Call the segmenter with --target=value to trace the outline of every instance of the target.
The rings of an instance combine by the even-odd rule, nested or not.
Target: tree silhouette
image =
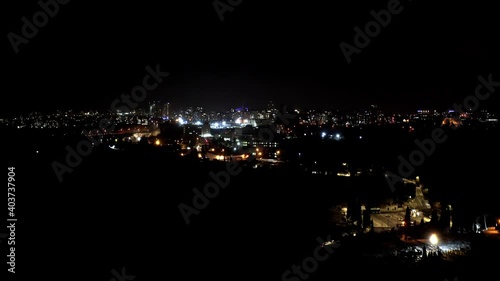
[[[358,197],[354,197],[348,204],[347,216],[351,221],[354,225],[355,224],[360,228],[362,227],[361,222],[361,206]]]
[[[431,222],[430,222],[433,227],[437,227],[439,224],[439,219],[437,211],[437,209],[434,209],[431,214]]]
[[[442,211],[439,223],[441,228],[444,229],[449,228],[450,226],[450,211],[448,206],[446,206]]]
[[[405,226],[406,227],[410,227],[411,221],[411,212],[409,207],[407,206],[405,214],[405,220],[404,218]]]
[[[370,208],[367,208],[367,209],[363,211],[363,228],[365,229],[369,227],[371,227],[372,220],[371,219],[371,212]]]
[[[139,141],[138,143],[141,145],[148,145],[149,143],[148,137],[142,136]]]

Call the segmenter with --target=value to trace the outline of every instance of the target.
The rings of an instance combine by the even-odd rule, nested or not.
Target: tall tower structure
[[[273,101],[273,99],[271,99],[268,101],[266,113],[266,118],[269,119],[274,119],[276,114],[276,107]]]
[[[164,104],[163,107],[163,116],[167,118],[168,119],[170,119],[170,103],[168,102]]]

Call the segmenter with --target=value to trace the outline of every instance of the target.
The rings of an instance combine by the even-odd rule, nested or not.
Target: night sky
[[[224,13],[224,22],[220,20],[212,1],[142,1],[105,3],[73,0],[61,6],[57,14],[26,44],[19,44],[19,51],[16,55],[6,34],[13,32],[20,35],[23,15],[30,19],[41,7],[34,1],[7,1],[3,9],[5,84],[0,116],[56,109],[108,109],[113,100],[142,82],[146,66],[160,65],[161,70],[171,73],[157,89],[148,93],[148,99],[170,101],[175,109],[179,105],[203,106],[217,110],[244,105],[251,108],[263,107],[271,97],[278,104],[306,107],[352,109],[377,104],[383,109],[396,112],[427,108],[446,109],[474,93],[478,75],[493,73],[493,80],[500,81],[498,31],[498,13],[491,3],[481,4],[477,1],[441,3],[433,1],[401,1],[402,12],[392,15],[390,23],[359,53],[351,56],[352,62],[348,64],[339,46],[342,41],[354,46],[355,25],[364,30],[366,23],[373,20],[370,10],[387,9],[388,1],[295,1],[268,1],[244,0],[230,12]],[[494,95],[481,106],[491,107],[499,101]]]

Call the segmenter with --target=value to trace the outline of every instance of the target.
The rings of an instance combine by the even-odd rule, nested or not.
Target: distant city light
[[[326,241],[321,244],[321,247],[328,246],[335,244],[335,240],[328,240],[330,241]]]
[[[322,136],[323,139],[326,135],[326,132],[322,132],[321,136]]]

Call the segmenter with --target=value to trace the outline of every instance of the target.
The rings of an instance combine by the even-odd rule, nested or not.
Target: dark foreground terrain
[[[202,163],[197,160],[147,146],[121,151],[98,147],[59,183],[51,166],[52,160],[64,161],[64,144],[23,136],[10,138],[4,149],[8,165],[16,165],[16,247],[16,268],[18,277],[33,274],[48,280],[113,280],[113,268],[121,273],[124,267],[127,275],[136,276],[134,280],[166,280],[177,277],[186,280],[338,280],[347,276],[351,279],[428,280],[476,280],[489,276],[498,276],[499,240],[478,235],[466,236],[473,248],[467,255],[451,262],[435,258],[417,262],[409,262],[401,257],[379,257],[370,254],[369,247],[383,247],[389,243],[398,245],[399,234],[375,234],[341,237],[344,230],[330,224],[330,209],[333,205],[350,199],[355,194],[348,185],[332,177],[314,177],[291,165],[275,168],[253,169],[251,164],[236,166],[238,173],[227,178],[227,186],[209,199],[206,207],[190,217],[188,226],[179,209],[181,203],[193,207],[194,187],[201,191],[206,184],[215,181],[209,174],[227,171],[226,163],[214,162]],[[312,261],[320,240],[326,241],[328,236],[340,243],[328,250],[324,248],[318,250],[321,255],[328,254],[324,261]],[[285,273],[295,265],[303,266],[305,260],[314,269],[301,275]],[[2,240],[2,260],[8,245]]]

